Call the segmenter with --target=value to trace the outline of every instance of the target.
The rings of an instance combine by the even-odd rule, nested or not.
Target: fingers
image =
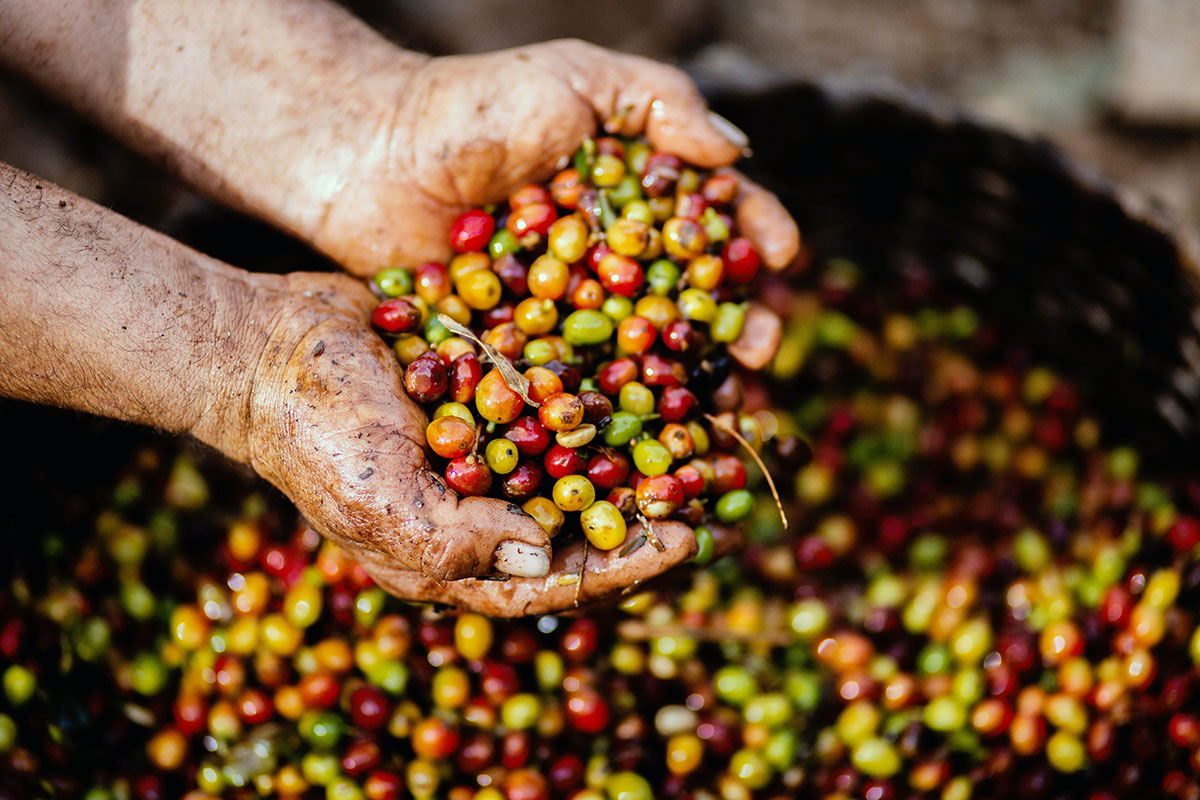
[[[644,58],[622,55],[582,42],[565,41],[550,44],[569,67],[571,87],[592,106],[608,133],[632,136],[643,132],[656,148],[674,153],[698,166],[709,167],[732,164],[748,146],[746,135],[726,120],[712,113],[690,79],[678,69]]]
[[[700,167],[714,167],[734,163],[744,152],[750,143],[744,133],[730,122],[710,111],[692,82],[681,72],[671,67],[638,59],[639,63],[633,70],[633,84],[621,96],[629,94],[649,106],[643,130],[654,148],[673,153]]]
[[[398,597],[415,601],[442,603],[498,617],[514,617],[554,613],[631,592],[638,586],[663,572],[692,558],[696,552],[696,536],[688,526],[677,522],[657,522],[652,529],[665,548],[660,552],[648,541],[622,557],[622,548],[606,552],[584,547],[580,541],[555,553],[549,574],[541,578],[510,578],[506,580],[468,580],[440,582],[414,571],[401,569],[374,561],[364,561],[364,565],[381,586]],[[636,525],[630,528],[628,542],[637,541],[643,530]]]
[[[778,271],[789,265],[798,255],[800,244],[800,233],[796,223],[775,195],[734,170],[719,170],[737,175],[740,185],[736,210],[736,221],[741,234],[754,244],[768,268]]]
[[[550,570],[550,539],[545,530],[530,516],[515,505],[499,499],[480,497],[456,498],[449,489],[429,512],[428,521],[433,527],[433,538],[424,549],[421,559],[421,571],[437,580],[450,581],[497,572],[528,578],[544,577]]]
[[[781,320],[775,313],[760,303],[752,302],[747,311],[741,334],[737,340],[728,346],[728,352],[740,363],[748,369],[756,371],[766,366],[774,356],[780,344],[782,332]]]
[[[701,167],[723,167],[736,161],[746,150],[749,140],[735,125],[710,111],[691,80],[678,69],[649,60],[630,56],[614,56],[607,51],[578,43],[566,43],[562,46],[585,53],[570,53],[575,62],[588,55],[588,70],[578,71],[571,84],[590,102],[609,133],[631,136],[644,132],[654,148],[667,151]],[[791,263],[799,252],[800,236],[796,223],[774,195],[738,173],[741,188],[737,208],[737,223],[743,234],[755,244],[768,268],[779,270]],[[607,63],[609,68],[596,68]]]

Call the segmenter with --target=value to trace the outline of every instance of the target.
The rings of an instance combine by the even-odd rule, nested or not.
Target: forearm
[[[379,113],[378,94],[402,91],[407,73],[424,59],[393,46],[341,8],[322,0],[8,0],[0,4],[0,59],[99,122],[150,156],[163,159],[186,179],[216,197],[308,237],[318,228],[327,203],[342,188],[340,182],[368,145],[363,134],[392,121],[363,119]]]
[[[179,432],[187,432],[238,457],[257,353],[261,352],[282,277],[251,275],[199,254],[133,222],[8,165],[0,164],[0,395],[69,408]]]

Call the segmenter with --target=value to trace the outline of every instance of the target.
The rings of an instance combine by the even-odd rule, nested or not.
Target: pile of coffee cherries
[[[939,294],[924,270],[864,274],[850,260],[832,259],[810,267],[800,288],[771,285],[764,294],[790,310],[779,355],[769,369],[744,384],[745,413],[791,398],[772,448],[787,468],[788,532],[765,501],[744,521],[749,546],[701,571],[676,573],[674,585],[631,595],[615,610],[588,617],[503,621],[415,607],[386,596],[357,565],[297,523],[293,512],[225,468],[175,457],[169,443],[141,453],[91,513],[88,530],[74,532],[53,518],[69,504],[47,506],[44,530],[32,529],[0,592],[0,798],[84,796],[89,800],[247,798],[518,800],[740,800],[818,796],[831,799],[1200,798],[1200,475],[1157,471],[1148,454],[1109,442],[1075,387],[969,308]]]
[[[739,189],[734,175],[697,172],[669,153],[654,152],[645,141],[609,137],[586,141],[573,162],[546,185],[524,185],[501,207],[468,211],[455,220],[448,239],[456,254],[450,262],[384,270],[372,282],[382,301],[372,315],[376,328],[394,340],[394,351],[405,368],[405,389],[428,413],[427,443],[448,485],[463,496],[491,494],[520,504],[554,537],[565,527],[580,528],[594,547],[609,551],[625,542],[628,523],[638,516],[651,520],[677,518],[698,526],[707,516],[734,523],[749,514],[753,506],[733,429],[757,447],[772,432],[752,417],[729,414],[717,425],[705,420],[704,412],[737,410],[736,388],[720,389],[731,372],[727,346],[740,337],[760,256],[746,239],[738,237],[730,213]]]

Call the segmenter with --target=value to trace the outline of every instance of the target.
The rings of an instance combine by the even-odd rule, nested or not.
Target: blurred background
[[[1157,199],[1181,220],[1200,223],[1200,4],[1194,0],[621,0],[559,0],[549,3],[524,0],[349,0],[346,5],[399,44],[437,54],[476,52],[570,35],[683,65],[704,87],[758,87],[800,78],[836,87],[859,87],[913,93],[944,109],[961,110],[1006,128],[1049,139],[1084,164]],[[61,184],[145,222],[186,236],[187,220],[206,206],[152,167],[9,76],[0,76],[0,158]],[[265,252],[213,253],[248,266]]]

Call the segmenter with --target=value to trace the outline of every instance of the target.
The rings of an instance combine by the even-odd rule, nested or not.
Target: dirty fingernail
[[[746,149],[749,144],[749,139],[745,133],[731,122],[722,116],[709,110],[708,115],[710,124],[725,138],[732,144],[741,149]]]
[[[508,540],[500,544],[495,551],[495,568],[500,572],[520,577],[543,577],[548,573],[550,564],[549,554],[546,549],[516,540]]]

